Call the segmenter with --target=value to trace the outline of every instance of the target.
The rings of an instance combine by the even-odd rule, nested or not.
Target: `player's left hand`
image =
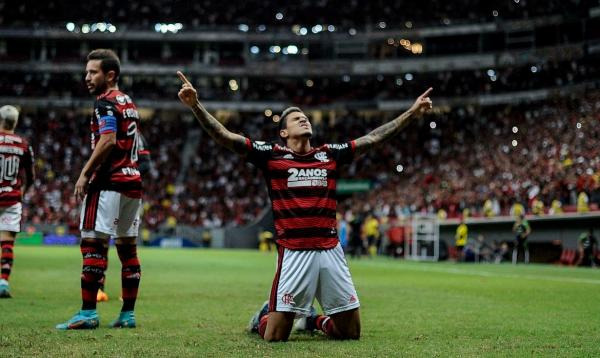
[[[411,107],[411,110],[416,113],[421,113],[426,111],[432,109],[433,106],[432,101],[429,96],[429,94],[433,91],[433,87],[429,87],[424,93],[419,96]]]
[[[78,179],[75,185],[74,195],[78,201],[82,201],[85,196],[87,192],[89,179],[86,175],[81,175]]]

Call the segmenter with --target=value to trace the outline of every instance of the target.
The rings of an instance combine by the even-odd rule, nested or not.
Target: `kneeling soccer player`
[[[314,325],[331,337],[339,339],[360,339],[360,328],[359,302],[342,249],[337,236],[336,207],[336,181],[341,165],[349,163],[356,156],[391,138],[410,122],[413,114],[432,107],[429,95],[431,88],[418,97],[410,109],[392,121],[377,128],[363,137],[342,144],[327,144],[317,147],[311,146],[312,127],[308,117],[298,107],[290,107],[283,112],[279,124],[279,134],[285,145],[254,141],[229,131],[208,112],[198,100],[196,91],[182,73],[178,72],[182,85],[179,94],[180,100],[193,111],[200,124],[217,143],[242,156],[262,170],[267,183],[272,204],[277,238],[278,257],[277,268],[269,300],[252,319],[250,328],[259,333],[266,341],[286,341],[290,335],[296,315],[311,316],[311,305],[315,297],[320,303],[326,315],[314,317]]]

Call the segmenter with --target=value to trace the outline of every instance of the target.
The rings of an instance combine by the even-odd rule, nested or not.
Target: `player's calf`
[[[134,239],[127,242],[117,241],[116,247],[122,266],[121,274],[123,306],[121,312],[133,312],[138,294],[138,290],[141,278],[141,269],[140,262],[137,256],[137,248]]]
[[[13,249],[14,247],[14,240],[2,240],[0,245],[1,249],[0,268],[1,266],[0,283],[0,298],[11,298],[10,290],[8,281],[12,268],[14,257]]]
[[[0,279],[8,281],[12,269],[14,258],[14,251],[13,253],[14,245],[14,241],[10,240],[2,240],[0,245],[1,249],[1,255],[0,264],[1,268]]]
[[[82,239],[80,247],[83,259],[81,282],[82,306],[82,310],[96,310],[97,293],[103,282],[104,278],[104,273],[107,267],[108,261],[107,255],[108,253],[108,243],[102,239]]]

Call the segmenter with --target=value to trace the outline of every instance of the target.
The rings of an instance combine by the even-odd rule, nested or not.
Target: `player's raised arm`
[[[405,112],[393,120],[375,129],[366,135],[355,140],[355,153],[358,155],[367,151],[375,146],[388,140],[399,133],[416,115],[422,111],[428,110],[432,108],[432,102],[429,95],[433,89],[429,87],[423,94],[419,96],[411,107]]]
[[[246,143],[246,138],[237,134],[233,133],[228,130],[204,108],[198,99],[197,92],[182,72],[178,71],[177,74],[183,83],[178,95],[182,103],[191,108],[195,116],[203,128],[217,143],[238,154],[246,154],[248,150]]]

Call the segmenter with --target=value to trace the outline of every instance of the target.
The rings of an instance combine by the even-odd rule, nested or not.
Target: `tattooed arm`
[[[423,110],[430,109],[432,108],[432,100],[428,97],[432,90],[432,88],[430,88],[419,96],[413,105],[405,112],[393,120],[375,129],[366,135],[355,140],[355,151],[356,155],[360,155],[373,148],[373,147],[390,139],[399,133],[411,121],[415,114]]]
[[[205,131],[219,144],[236,153],[243,155],[247,154],[248,150],[246,143],[246,138],[240,135],[231,132],[209,113],[198,100],[196,91],[192,85],[182,73],[178,71],[177,74],[183,83],[178,95],[181,101],[192,110],[195,116]]]

